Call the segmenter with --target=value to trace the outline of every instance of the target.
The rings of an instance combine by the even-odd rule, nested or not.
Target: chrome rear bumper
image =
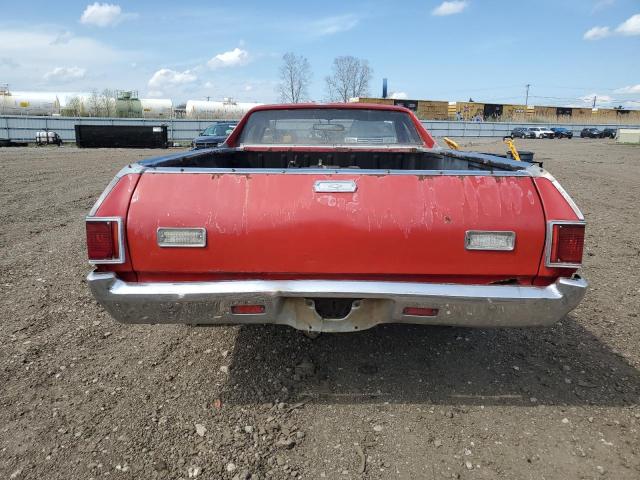
[[[91,272],[88,276],[87,281],[95,297],[116,320],[126,323],[244,324],[276,323],[289,325],[300,330],[342,332],[367,329],[381,323],[405,323],[478,327],[514,327],[547,326],[559,321],[581,301],[587,288],[587,282],[578,277],[572,279],[562,278],[547,287],[521,286],[444,284],[400,282],[319,280],[258,280],[168,283],[128,283],[119,279],[112,273]],[[341,319],[325,319],[317,313],[313,298],[357,298],[347,316]],[[231,314],[231,305],[264,304],[264,314]],[[437,315],[428,317],[411,316],[403,313],[405,307],[425,307],[439,310]]]

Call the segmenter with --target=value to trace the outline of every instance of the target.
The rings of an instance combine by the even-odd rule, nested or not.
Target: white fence
[[[18,116],[0,116],[0,139],[10,139],[14,141],[23,141],[34,142],[37,131],[48,130],[57,132],[65,142],[75,142],[75,124],[152,126],[167,125],[169,140],[183,142],[191,140],[215,120],[148,119],[66,117]],[[528,123],[517,123],[446,121],[427,120],[422,122],[429,131],[436,137],[502,137],[510,133],[514,127],[554,126],[554,124]],[[562,127],[571,129],[577,136],[584,127],[609,128],[640,128],[640,125],[588,124],[563,124]]]

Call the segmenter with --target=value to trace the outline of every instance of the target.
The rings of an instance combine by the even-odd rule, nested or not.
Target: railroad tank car
[[[172,116],[173,108],[173,102],[169,99],[144,99],[140,99],[142,110],[142,116],[145,118],[169,118]]]
[[[7,89],[0,92],[0,114],[9,115],[33,115],[42,116],[60,114],[60,103],[56,94],[48,92],[10,91]]]
[[[188,100],[186,104],[186,114],[187,118],[210,118],[233,119],[238,119],[244,115],[247,111],[254,107],[263,104],[259,103],[241,102],[236,102],[232,100],[225,99],[224,101],[212,101]]]

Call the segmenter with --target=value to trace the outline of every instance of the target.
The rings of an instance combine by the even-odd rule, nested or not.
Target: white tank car
[[[24,92],[3,90],[0,94],[0,114],[11,115],[35,115],[42,116],[60,114],[60,104],[56,93],[44,92]]]
[[[144,118],[169,118],[172,116],[173,106],[171,99],[140,99],[141,104],[142,108],[142,113]]]
[[[225,101],[212,101],[190,100],[186,102],[186,116],[189,118],[202,118],[239,119],[249,110],[254,107],[263,104],[259,103],[241,102],[236,102],[232,100],[225,99]]]

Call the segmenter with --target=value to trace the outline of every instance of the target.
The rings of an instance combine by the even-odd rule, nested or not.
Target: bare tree
[[[67,100],[67,104],[63,111],[63,115],[76,117],[83,116],[85,114],[81,98],[77,96],[73,96]]]
[[[104,117],[112,117],[116,115],[116,92],[115,90],[107,88],[103,90],[99,100],[100,102],[100,108]]]
[[[331,101],[348,102],[350,98],[356,97],[367,96],[369,91],[369,84],[371,80],[373,71],[369,65],[368,61],[351,56],[341,56],[334,59],[332,67],[332,75],[326,77],[327,93]]]
[[[308,87],[312,76],[310,64],[306,57],[291,52],[283,54],[283,63],[280,69],[280,81],[278,88],[282,103],[299,103],[308,99]]]
[[[96,89],[93,89],[91,92],[89,97],[87,101],[87,109],[89,116],[94,117],[101,116],[101,102],[100,97]]]

